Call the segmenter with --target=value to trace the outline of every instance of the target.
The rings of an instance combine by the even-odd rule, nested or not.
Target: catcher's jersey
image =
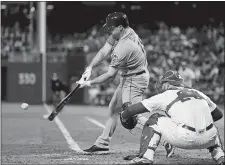
[[[154,96],[148,99],[143,100],[142,103],[150,112],[155,110],[159,110],[166,111],[170,115],[172,120],[177,123],[185,124],[189,126],[193,127],[197,129],[203,129],[205,128],[212,123],[213,123],[213,118],[212,120],[211,112],[216,108],[216,104],[211,101],[210,98],[205,95],[201,92],[193,89],[188,89],[184,88],[180,90],[168,90],[160,94]]]
[[[125,74],[136,73],[145,70],[147,71],[147,60],[146,53],[144,49],[144,47],[140,39],[133,29],[129,28],[128,29],[120,40],[118,40],[118,41],[111,36],[107,39],[107,42],[113,46],[111,54],[111,61],[110,66],[116,67],[116,68],[120,69],[121,74]]]

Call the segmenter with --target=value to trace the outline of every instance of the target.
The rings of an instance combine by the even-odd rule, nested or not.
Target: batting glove
[[[85,71],[82,76],[84,79],[89,80],[90,76],[91,76],[92,68],[93,67],[87,67]]]
[[[84,86],[90,87],[91,85],[90,81],[85,81],[83,77],[78,81],[75,83],[80,84],[80,88],[86,87]]]

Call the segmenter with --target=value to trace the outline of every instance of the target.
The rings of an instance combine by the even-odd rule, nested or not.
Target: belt
[[[123,77],[127,77],[140,75],[144,73],[146,73],[145,70],[135,73],[133,73],[125,75],[120,75]]]
[[[196,132],[196,129],[192,127],[185,125],[182,126],[182,127],[194,132]],[[206,127],[206,131],[210,130],[213,126],[213,124],[210,124],[210,125]]]

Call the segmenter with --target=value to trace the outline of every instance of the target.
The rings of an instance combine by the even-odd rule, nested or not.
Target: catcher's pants
[[[172,121],[172,119],[168,117],[159,117],[158,120],[157,124],[155,124],[151,126],[156,132],[160,133],[163,138],[169,143],[175,146],[176,147],[184,149],[205,149],[213,146],[217,146],[211,153],[212,156],[214,160],[218,160],[220,157],[224,156],[224,153],[222,149],[222,145],[217,128],[213,125],[212,129],[206,130],[207,129],[201,130],[196,130],[195,132],[182,127],[185,124],[178,124]],[[153,161],[154,152],[149,149],[148,149],[144,155],[144,157],[145,157]],[[150,140],[148,148],[152,147],[150,145],[154,146],[153,141],[159,141],[160,137],[158,136],[154,137],[158,139],[153,139],[152,143]]]
[[[103,148],[109,148],[109,144],[111,140],[111,138],[116,128],[119,118],[119,112],[121,111],[122,107],[122,104],[128,102],[132,104],[138,103],[138,102],[142,101],[143,97],[143,95],[148,86],[149,82],[149,73],[147,72],[140,75],[138,75],[127,77],[121,77],[120,79],[120,83],[115,92],[113,96],[109,105],[110,112],[109,113],[109,117],[107,121],[104,129],[102,133],[97,139],[95,143],[95,145],[96,145]],[[137,126],[139,127],[143,126],[147,119],[141,115],[137,115],[138,122]],[[121,107],[121,108],[115,108],[117,107]],[[120,111],[116,111],[116,109],[118,110]]]

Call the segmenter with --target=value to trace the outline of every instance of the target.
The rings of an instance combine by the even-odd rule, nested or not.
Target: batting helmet
[[[170,70],[168,71],[161,77],[159,79],[156,84],[156,88],[159,92],[162,87],[163,83],[169,82],[168,83],[174,86],[183,86],[183,80],[179,73],[175,71]]]
[[[125,14],[121,12],[113,12],[115,13],[110,13],[106,18],[106,23],[102,26],[108,31],[114,27],[116,27],[120,25],[121,25],[125,28],[129,26],[129,22],[127,17],[126,14]]]

